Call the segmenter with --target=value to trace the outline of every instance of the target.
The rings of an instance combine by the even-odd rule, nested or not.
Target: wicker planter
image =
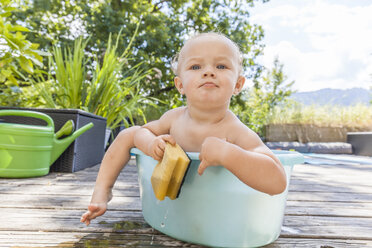
[[[75,125],[75,129],[78,129],[91,121],[95,126],[89,130],[75,140],[62,154],[53,164],[50,169],[50,171],[64,172],[74,172],[99,164],[103,158],[105,145],[105,141],[106,119],[102,117],[77,109],[52,109],[30,108],[22,108],[0,107],[0,109],[18,109],[35,111],[44,113],[48,115],[53,119],[55,127],[55,131],[59,130],[67,120],[73,120]],[[2,120],[6,122],[39,125],[44,125],[43,120],[17,116],[7,116]]]

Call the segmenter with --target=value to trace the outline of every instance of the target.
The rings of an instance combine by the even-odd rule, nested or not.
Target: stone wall
[[[344,127],[322,127],[314,125],[294,124],[271,124],[266,126],[265,131],[266,132],[265,139],[267,142],[290,141],[296,141],[301,143],[316,142],[346,142],[347,138],[347,129]]]

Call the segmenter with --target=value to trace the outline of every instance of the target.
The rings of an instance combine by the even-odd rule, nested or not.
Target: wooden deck
[[[145,223],[141,213],[141,207],[135,162],[131,161],[121,174],[114,189],[114,198],[109,206],[109,211],[103,216],[95,221],[88,227],[78,221],[88,205],[98,169],[98,165],[76,173],[52,173],[44,177],[27,179],[0,179],[0,247],[201,247],[170,238],[153,229]],[[339,165],[296,165],[292,175],[282,231],[278,240],[266,247],[372,247],[372,165],[340,163]]]

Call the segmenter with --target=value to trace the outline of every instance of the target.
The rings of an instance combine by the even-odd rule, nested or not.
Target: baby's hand
[[[214,166],[221,165],[221,161],[220,158],[223,150],[226,144],[226,139],[222,139],[214,137],[207,137],[204,141],[202,145],[201,151],[199,156],[200,162],[201,160],[198,170],[199,175],[202,175],[205,169],[210,166]]]
[[[160,161],[163,157],[166,145],[166,142],[168,142],[173,145],[177,144],[176,143],[174,139],[171,135],[159,135],[161,136],[157,136],[148,146],[148,154],[153,158],[156,160]]]

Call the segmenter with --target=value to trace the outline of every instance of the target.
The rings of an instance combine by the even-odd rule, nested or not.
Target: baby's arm
[[[109,148],[105,154],[100,167],[91,201],[88,207],[88,211],[83,214],[80,221],[86,223],[86,225],[89,225],[91,220],[99,216],[104,214],[107,208],[107,203],[111,200],[112,196],[112,189],[117,178],[124,166],[126,165],[130,158],[130,150],[134,145],[134,138],[135,132],[141,127],[135,126],[123,130],[119,134]]]
[[[176,118],[180,111],[180,109],[174,109],[167,112],[158,120],[150,122],[145,125],[140,129],[136,132],[134,139],[134,143],[136,147],[146,154],[150,156],[156,160],[161,160],[163,156],[165,148],[166,142],[168,142],[174,145],[176,143],[173,137],[169,134],[171,125],[174,119]]]
[[[201,163],[198,170],[199,174],[203,173],[206,167],[216,165],[221,165],[229,170],[243,182],[249,186],[255,189],[268,194],[273,195],[281,193],[286,189],[286,177],[284,169],[280,162],[270,150],[270,149],[266,147],[258,136],[252,131],[244,126],[234,130],[233,133],[238,134],[234,144],[215,137],[210,137],[206,138],[202,146],[200,156]]]

